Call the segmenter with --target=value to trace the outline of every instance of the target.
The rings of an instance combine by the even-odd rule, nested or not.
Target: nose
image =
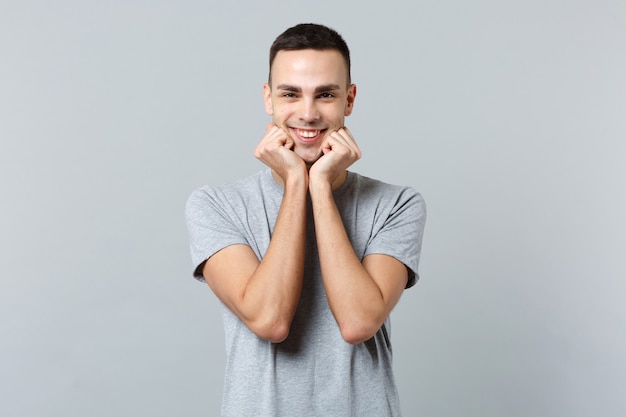
[[[307,123],[312,123],[320,119],[320,115],[319,111],[317,107],[315,98],[303,98],[301,101],[300,114],[299,118],[303,121]]]

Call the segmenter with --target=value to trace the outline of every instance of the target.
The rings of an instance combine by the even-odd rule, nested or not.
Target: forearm
[[[304,254],[306,235],[306,196],[307,190],[306,183],[294,183],[285,184],[284,195],[269,246],[262,260],[250,278],[244,290],[241,294],[241,305],[245,307],[245,315],[250,327],[273,341],[280,341],[287,336],[290,324],[296,309],[301,292],[304,262]]]
[[[369,339],[381,326],[388,314],[386,301],[379,287],[355,253],[344,226],[339,212],[333,198],[331,188],[325,185],[311,187],[311,193],[319,256],[323,281],[329,305],[345,340],[354,343]]]

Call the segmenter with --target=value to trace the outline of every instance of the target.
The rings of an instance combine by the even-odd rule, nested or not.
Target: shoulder
[[[396,206],[403,206],[408,204],[424,211],[426,206],[425,201],[421,193],[411,186],[394,184],[389,183],[353,172],[349,173],[349,187],[359,196],[358,200],[365,201],[377,201],[377,204],[390,204]]]
[[[241,206],[241,202],[246,200],[254,196],[263,194],[265,189],[272,187],[268,180],[272,177],[265,169],[249,176],[221,184],[217,185],[205,185],[192,191],[187,200],[186,207],[187,211],[193,210],[194,207],[211,205],[226,206]]]

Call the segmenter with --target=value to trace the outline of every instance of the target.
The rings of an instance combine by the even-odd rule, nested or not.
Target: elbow
[[[279,343],[283,341],[288,337],[290,328],[290,322],[286,320],[276,320],[278,321],[273,321],[262,324],[263,325],[249,326],[249,327],[257,336],[268,341],[272,343]]]
[[[348,344],[357,344],[369,340],[379,331],[387,317],[387,315],[383,309],[370,309],[367,311],[346,311],[341,315],[335,314],[335,318],[339,328],[342,337]]]
[[[289,333],[289,326],[276,326],[268,332],[264,338],[272,343],[280,343],[284,341],[288,337]]]
[[[348,343],[354,345],[368,340],[372,338],[376,333],[380,329],[381,325],[377,323],[356,323],[340,325],[340,331],[343,339]]]

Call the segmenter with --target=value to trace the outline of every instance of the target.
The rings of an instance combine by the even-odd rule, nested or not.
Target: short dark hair
[[[323,25],[311,23],[301,23],[286,30],[276,38],[270,48],[269,63],[269,70],[268,83],[271,83],[271,67],[278,52],[282,50],[301,50],[305,49],[326,50],[336,50],[340,52],[343,57],[346,64],[348,85],[351,81],[350,68],[351,68],[349,48],[341,35],[335,30]]]

